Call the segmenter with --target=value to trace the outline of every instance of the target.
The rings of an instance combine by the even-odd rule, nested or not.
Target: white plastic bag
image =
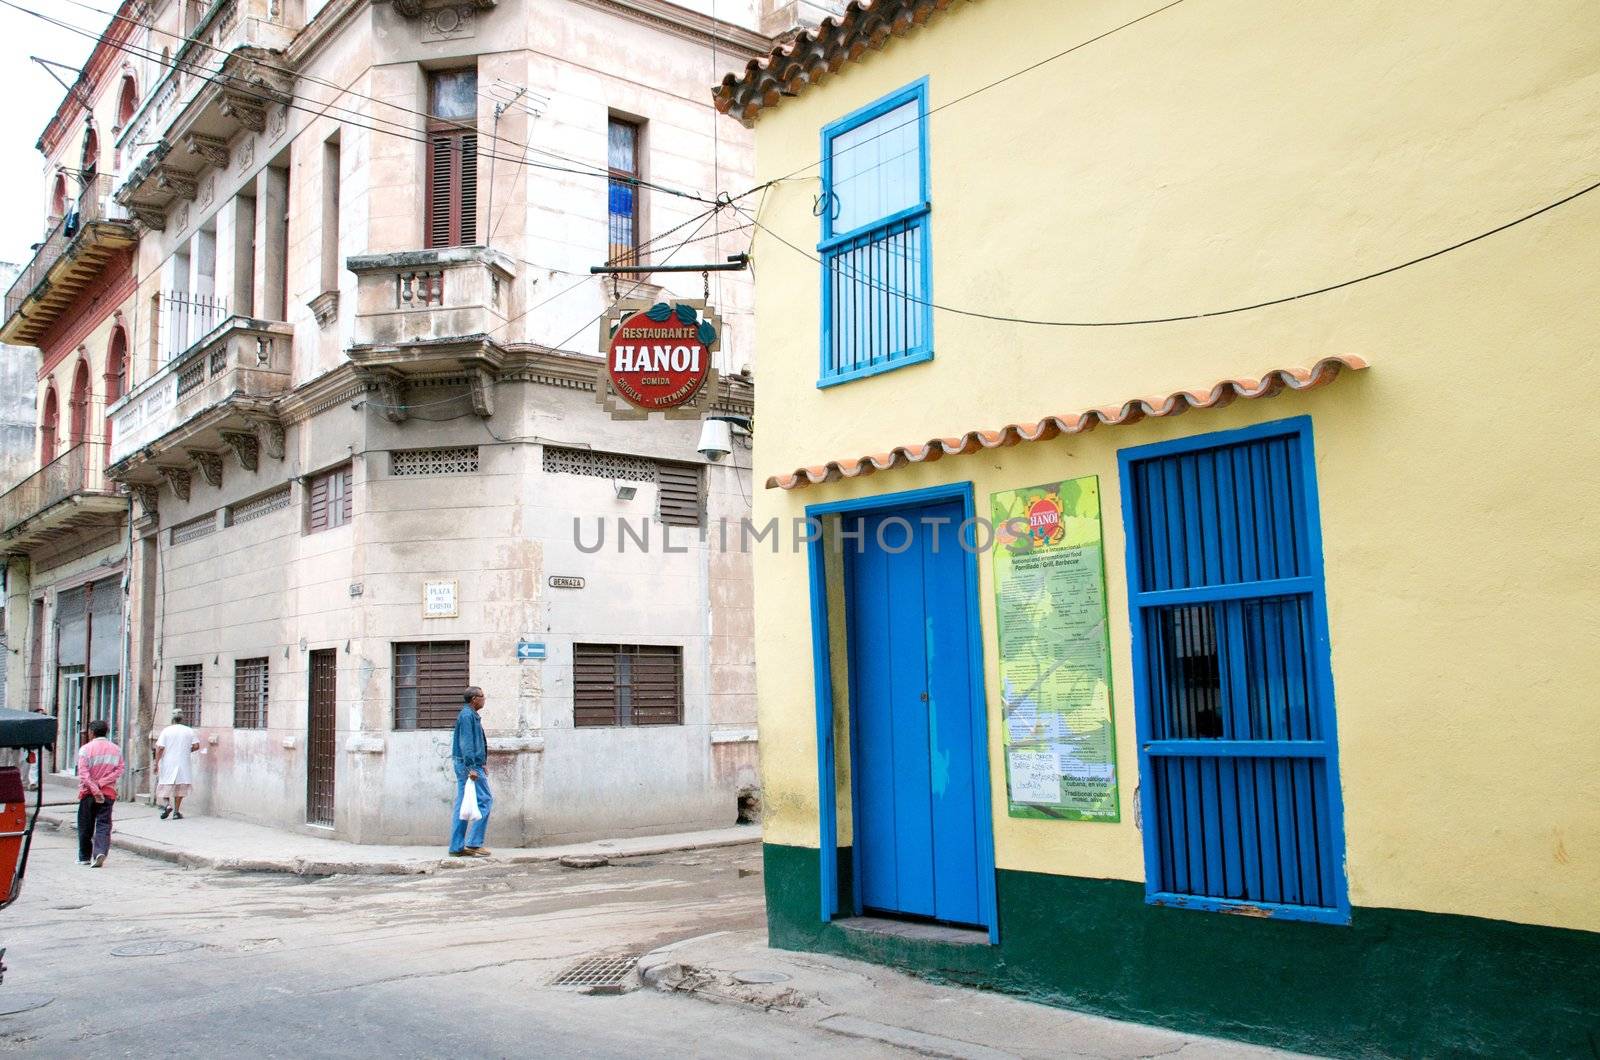
[[[478,820],[482,817],[476,792],[476,781],[468,780],[465,787],[459,813],[459,818],[464,821],[471,822]]]

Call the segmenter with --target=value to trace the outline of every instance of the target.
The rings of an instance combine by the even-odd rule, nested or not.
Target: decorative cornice
[[[258,470],[260,445],[257,435],[251,432],[229,431],[220,431],[220,438],[234,453],[240,464],[244,469],[252,472]]]
[[[183,143],[188,153],[199,157],[208,164],[224,170],[229,165],[230,155],[227,140],[194,132],[189,132],[183,136]]]
[[[158,518],[158,508],[159,488],[158,484],[142,483],[135,483],[128,486],[132,496],[139,504],[141,517]]]
[[[190,498],[191,490],[191,479],[190,472],[185,468],[158,465],[157,470],[168,483],[176,497],[180,500],[187,502]]]
[[[255,94],[233,90],[225,89],[218,107],[224,115],[238,122],[243,128],[255,132],[263,131],[266,126],[266,101]]]
[[[186,452],[209,485],[215,488],[221,488],[223,475],[223,464],[221,454],[205,450],[193,449],[187,449]]]
[[[328,327],[337,317],[339,301],[339,293],[336,289],[323,292],[307,303],[319,327]]]

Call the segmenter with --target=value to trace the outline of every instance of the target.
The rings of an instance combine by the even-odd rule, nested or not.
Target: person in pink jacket
[[[88,724],[92,738],[79,749],[77,757],[77,773],[80,781],[78,814],[79,864],[102,867],[108,855],[117,782],[124,770],[123,755],[117,745],[108,739],[109,727],[104,719],[95,719]]]

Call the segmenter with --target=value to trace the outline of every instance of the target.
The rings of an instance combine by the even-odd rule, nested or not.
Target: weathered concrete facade
[[[454,787],[438,681],[483,686],[495,793],[491,846],[731,824],[756,779],[749,558],[739,550],[738,522],[749,513],[748,435],[740,431],[730,460],[710,464],[696,452],[699,421],[614,422],[595,399],[597,315],[617,298],[709,297],[724,321],[714,413],[749,417],[753,399],[750,283],[741,273],[592,278],[588,267],[617,258],[618,203],[636,203],[632,252],[651,264],[714,262],[748,249],[749,227],[715,198],[754,183],[750,135],[716,118],[703,84],[771,46],[767,32],[804,13],[774,2],[717,3],[716,16],[656,0],[509,0],[472,4],[227,0],[207,6],[160,4],[132,31],[135,47],[174,47],[172,66],[118,133],[118,203],[141,222],[132,344],[141,367],[133,388],[112,409],[111,474],[135,496],[130,649],[142,740],[180,706],[196,719],[205,745],[192,798],[197,809],[370,842],[442,840]],[[576,724],[573,645],[675,650],[679,722],[630,725],[625,692],[615,690],[617,724]],[[444,121],[440,94],[467,84],[467,109]],[[618,125],[631,140],[632,170],[616,179]],[[650,540],[619,552],[616,519]],[[466,646],[447,671],[413,661]],[[438,138],[475,135],[470,163],[466,152]]]
[[[11,456],[0,495],[0,550],[6,566],[6,702],[11,707],[43,709],[60,717],[59,758],[68,761],[89,719],[104,718],[120,740],[130,733],[125,703],[127,500],[104,474],[109,437],[106,410],[125,390],[132,370],[129,339],[135,310],[133,264],[138,232],[111,196],[121,159],[110,141],[149,78],[147,64],[123,50],[128,36],[114,23],[35,145],[43,156],[38,205],[44,234],[33,257],[8,277],[0,336],[8,357],[25,349],[5,370],[5,444]]]

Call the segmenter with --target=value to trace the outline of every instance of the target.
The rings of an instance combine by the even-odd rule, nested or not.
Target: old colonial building
[[[112,197],[121,159],[115,143],[152,79],[154,64],[126,51],[127,30],[113,24],[37,141],[45,164],[36,202],[12,207],[39,211],[43,238],[7,287],[0,343],[28,348],[27,386],[6,391],[8,410],[26,394],[27,466],[0,496],[0,547],[6,561],[7,705],[46,709],[61,718],[61,749],[74,749],[90,718],[104,718],[121,739],[132,733],[126,702],[126,612],[127,498],[104,473],[111,428],[106,412],[126,391],[131,371],[137,229]]]
[[[1581,409],[1534,409],[1513,379],[1582,379],[1593,371],[1600,255],[1598,10],[1572,1],[1453,4],[1448,20],[1419,4],[1088,5],[1046,0],[871,0],[768,55],[718,86],[718,104],[756,130],[760,179],[774,184],[756,238],[763,405],[783,409],[787,428],[756,435],[757,520],[814,518],[828,531],[808,548],[755,554],[768,917],[773,945],[842,953],[1101,1013],[1337,1056],[1580,1055],[1593,1047],[1600,949],[1600,718],[1592,703],[1600,546],[1588,526],[1599,490],[1594,429]]]
[[[97,205],[118,237],[93,283],[111,290],[101,332],[57,338],[27,305],[7,325],[47,348],[44,423],[105,455],[93,468],[108,510],[92,527],[116,557],[131,538],[127,690],[135,755],[175,708],[203,734],[194,803],[201,810],[368,842],[443,840],[453,788],[449,731],[468,683],[485,688],[495,806],[491,845],[727,825],[756,786],[750,579],[747,557],[712,545],[708,529],[748,514],[748,433],[719,464],[697,453],[698,421],[615,421],[596,397],[598,317],[616,299],[709,298],[724,321],[712,413],[751,416],[751,287],[742,273],[590,276],[591,265],[716,263],[748,249],[749,229],[716,202],[754,183],[751,137],[715,115],[704,83],[749,60],[813,5],[726,1],[689,8],[654,0],[477,0],[473,2],[220,0],[125,5],[112,24],[135,83],[128,112],[96,126],[106,157]],[[109,378],[102,356],[123,356],[114,392],[101,389],[79,431],[73,377]],[[39,605],[38,574],[13,588],[13,611]],[[119,520],[129,504],[98,476],[101,465],[132,498],[132,529]]]

